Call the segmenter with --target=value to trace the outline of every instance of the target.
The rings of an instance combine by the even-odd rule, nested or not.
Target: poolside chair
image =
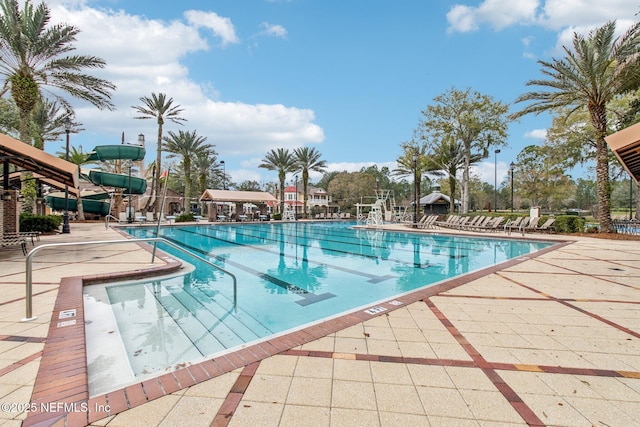
[[[422,229],[428,228],[432,228],[434,225],[439,216],[437,215],[428,215],[425,220],[418,225],[418,228],[424,228]]]
[[[501,217],[495,217],[491,220],[485,225],[481,227],[479,227],[479,230],[484,231],[488,231],[493,232],[498,230],[504,220],[504,217],[500,216]]]
[[[512,220],[508,220],[504,225],[504,231],[510,233],[510,230],[516,228],[514,229],[518,229],[521,223],[525,217],[521,217],[519,216]]]
[[[435,224],[442,227],[446,227],[446,228],[454,226],[461,218],[460,216],[456,215],[451,215],[444,221],[436,221]]]
[[[522,229],[521,228],[529,224],[531,217],[527,216],[528,217],[520,217],[523,218],[519,222],[512,225],[509,224],[505,225],[505,232],[506,230],[508,234],[510,234],[512,230],[517,230],[518,232]]]
[[[22,251],[25,256],[27,255],[26,241],[26,237],[22,236],[18,233],[4,233],[0,239],[0,247],[19,246],[21,247]]]
[[[534,231],[546,232],[555,233],[555,228],[553,225],[555,221],[555,218],[550,218],[542,224],[542,225],[535,228]]]
[[[540,220],[540,218],[538,217],[531,217],[531,218],[528,224],[522,224],[520,228],[520,232],[521,232],[523,236],[527,231],[534,231],[537,227]]]

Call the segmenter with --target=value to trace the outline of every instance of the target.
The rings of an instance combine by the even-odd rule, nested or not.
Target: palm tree
[[[190,201],[192,183],[191,172],[192,170],[191,165],[198,155],[213,148],[213,146],[205,143],[207,138],[202,136],[199,136],[195,130],[191,132],[182,130],[177,134],[171,131],[168,132],[169,136],[163,138],[164,142],[163,149],[171,153],[168,157],[182,156],[181,164],[184,171],[185,187],[183,198]]]
[[[433,144],[430,152],[426,155],[438,168],[445,172],[448,177],[450,192],[450,213],[455,212],[455,196],[457,189],[457,184],[460,183],[457,177],[458,171],[464,170],[465,164],[465,151],[461,142],[457,141],[450,137],[446,137],[443,141],[437,144]],[[473,153],[469,159],[472,166],[484,158],[481,153]]]
[[[166,120],[179,124],[187,120],[179,115],[184,111],[179,105],[173,106],[173,98],[167,99],[166,94],[162,93],[152,93],[150,97],[143,96],[139,100],[145,105],[137,106],[131,106],[141,115],[133,118],[138,119],[155,119],[158,126],[157,137],[156,169],[152,184],[152,191],[155,196],[154,207],[155,215],[159,214],[160,204],[157,195],[160,195],[160,176],[162,172],[162,156],[163,126]]]
[[[80,31],[75,27],[64,24],[49,25],[51,11],[44,2],[34,7],[30,0],[26,0],[21,12],[18,0],[0,0],[0,75],[5,79],[0,93],[2,97],[9,91],[19,110],[19,138],[26,143],[31,143],[30,125],[32,113],[42,97],[41,90],[47,86],[57,90],[49,93],[66,107],[70,109],[68,102],[55,93],[61,91],[74,97],[91,103],[100,109],[115,109],[110,100],[110,92],[116,88],[111,82],[79,72],[87,68],[104,68],[105,61],[97,57],[85,55],[66,55],[76,48],[72,45]]]
[[[296,166],[302,173],[303,191],[303,215],[306,220],[307,216],[309,171],[321,172],[325,172],[326,168],[326,160],[320,160],[321,153],[314,148],[302,147],[294,150],[294,155]]]
[[[277,149],[273,149],[266,154],[259,167],[274,171],[278,171],[278,175],[280,186],[280,194],[281,200],[280,213],[284,212],[284,189],[286,174],[296,170],[296,166],[295,159],[288,149],[279,148]]]
[[[418,196],[423,173],[431,173],[437,175],[439,174],[437,164],[436,166],[426,154],[426,144],[418,144],[414,139],[410,142],[405,142],[401,144],[403,151],[402,155],[396,160],[398,167],[393,171],[396,176],[409,176],[413,175],[414,181],[414,194]],[[416,205],[414,209],[419,209],[418,202],[416,199]]]
[[[550,62],[540,60],[541,72],[549,78],[545,80],[532,80],[527,82],[527,86],[541,86],[549,90],[544,91],[528,92],[517,98],[516,102],[533,101],[527,106],[512,116],[516,118],[532,113],[536,114],[567,108],[574,112],[586,107],[595,132],[596,148],[596,178],[598,186],[598,205],[600,228],[602,232],[615,232],[611,219],[610,204],[610,188],[608,154],[607,144],[604,138],[608,133],[607,106],[616,96],[637,88],[640,81],[640,63],[637,58],[640,51],[640,22],[635,24],[620,38],[615,37],[615,21],[609,22],[589,33],[587,37],[576,33],[573,40],[573,51],[564,46],[565,55],[564,59],[554,59]]]

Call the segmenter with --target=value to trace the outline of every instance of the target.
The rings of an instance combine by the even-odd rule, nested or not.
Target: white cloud
[[[447,14],[447,20],[449,24],[448,32],[467,32],[476,31],[483,25],[487,25],[497,30],[516,25],[537,25],[560,32],[568,27],[579,29],[590,29],[609,20],[619,20],[619,27],[625,27],[620,20],[625,20],[629,25],[632,18],[638,10],[638,3],[633,0],[610,0],[606,2],[599,0],[521,0],[517,1],[509,0],[484,0],[477,6],[468,6],[459,4],[453,5]]]
[[[477,7],[461,5],[454,5],[447,14],[447,19],[449,23],[449,32],[465,32],[476,31],[483,24],[487,24],[494,28],[499,30],[515,24],[523,23],[527,23],[535,21],[536,11],[539,5],[539,0],[520,0],[515,2],[512,0],[485,0]]]
[[[272,24],[264,22],[259,25],[262,29],[261,34],[274,37],[281,38],[286,38],[288,33],[286,29],[282,25]]]
[[[185,21],[177,20],[169,22],[131,15],[121,10],[100,10],[84,7],[69,10],[61,6],[52,6],[52,22],[64,22],[78,27],[81,31],[77,38],[75,53],[94,55],[106,60],[106,69],[91,71],[94,75],[109,80],[118,87],[111,98],[117,109],[112,112],[99,110],[92,106],[74,99],[70,100],[85,131],[74,137],[76,143],[81,143],[88,147],[92,142],[105,144],[104,135],[112,135],[112,143],[119,143],[123,131],[127,141],[134,140],[139,132],[146,135],[148,153],[156,150],[155,136],[157,129],[153,120],[134,120],[135,113],[132,106],[141,104],[140,97],[162,92],[174,99],[174,105],[179,105],[184,109],[183,116],[188,120],[181,129],[197,130],[198,134],[207,137],[207,142],[215,145],[222,158],[234,155],[262,155],[272,148],[280,147],[291,148],[311,143],[321,143],[324,139],[323,129],[315,123],[315,114],[312,110],[279,104],[253,104],[224,101],[224,94],[217,89],[214,81],[196,82],[191,79],[183,60],[186,56],[210,50],[211,38],[221,39],[224,46],[239,43],[232,20],[210,12],[189,11],[185,13]],[[179,129],[178,125],[168,122],[164,131]],[[201,32],[201,28],[211,29],[213,36],[207,31]]]
[[[547,129],[535,129],[525,133],[524,137],[526,138],[535,139],[545,140],[547,135]]]
[[[225,46],[234,43],[238,43],[239,40],[235,32],[235,28],[230,19],[225,17],[221,17],[213,12],[209,12],[190,10],[183,13],[189,23],[197,27],[202,27],[210,29],[213,33],[222,39],[222,45]]]

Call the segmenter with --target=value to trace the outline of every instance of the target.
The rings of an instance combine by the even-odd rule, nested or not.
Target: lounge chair
[[[531,217],[531,218],[527,225],[523,223],[519,229],[523,236],[527,231],[534,231],[537,227],[540,220],[540,218],[538,217]]]
[[[520,225],[525,217],[517,217],[513,220],[508,220],[504,225],[504,230],[505,232],[509,232],[509,234],[512,229],[518,229]]]
[[[542,225],[535,228],[534,231],[545,232],[555,233],[555,228],[553,225],[555,222],[555,218],[550,218],[542,224]]]
[[[26,241],[27,241],[25,236],[22,236],[18,233],[4,233],[0,239],[0,247],[19,246],[21,247],[22,251],[25,256],[27,255]]]
[[[444,221],[436,221],[435,224],[436,225],[447,228],[455,226],[456,223],[460,221],[461,217],[457,215],[451,215]]]
[[[438,215],[428,215],[425,220],[421,222],[418,226],[418,228],[423,228],[423,229],[427,228],[431,228],[435,225],[434,224],[438,218]]]

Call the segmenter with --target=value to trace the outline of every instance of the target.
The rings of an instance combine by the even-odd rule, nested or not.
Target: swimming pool
[[[160,235],[234,273],[238,281],[238,312],[233,314],[232,278],[194,259],[184,259],[195,267],[187,274],[144,282],[104,285],[104,295],[91,298],[108,301],[133,375],[139,377],[222,352],[277,334],[350,311],[464,274],[537,251],[553,244],[548,242],[385,231],[354,228],[352,222],[227,224],[164,227]],[[154,237],[155,228],[133,227],[125,230],[135,237]],[[160,249],[177,257],[185,257],[168,246],[159,245]]]

